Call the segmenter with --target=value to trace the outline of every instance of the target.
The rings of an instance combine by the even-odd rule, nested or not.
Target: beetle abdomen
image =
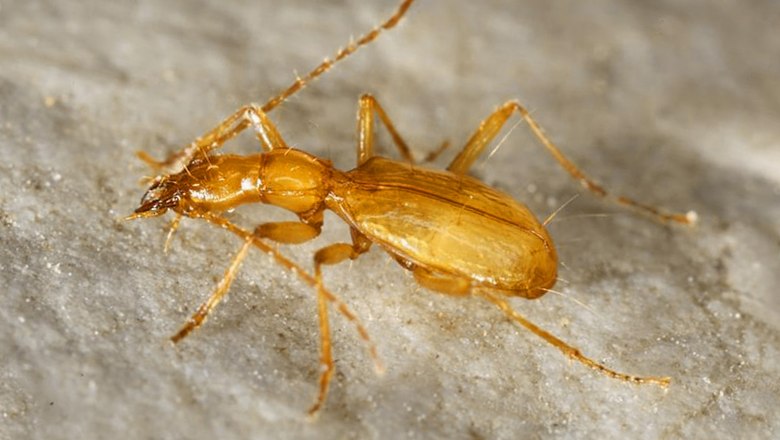
[[[361,233],[390,252],[435,272],[469,278],[474,285],[490,286],[524,296],[537,297],[555,283],[557,259],[555,250],[547,232],[526,207],[504,194],[468,176],[420,168],[378,157],[347,173],[350,181],[341,187],[337,196],[338,206],[331,207]]]

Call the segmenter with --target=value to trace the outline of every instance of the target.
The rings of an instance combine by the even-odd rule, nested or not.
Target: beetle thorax
[[[294,149],[279,149],[262,155],[258,188],[262,201],[300,214],[306,212],[317,210],[321,206],[330,190],[330,183],[333,169],[329,162],[322,160],[302,151]]]

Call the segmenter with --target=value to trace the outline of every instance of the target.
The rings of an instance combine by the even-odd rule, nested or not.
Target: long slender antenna
[[[384,30],[388,30],[396,26],[415,0],[403,0],[393,15],[380,25],[374,28],[362,36],[356,41],[352,41],[345,47],[340,49],[333,60],[327,58],[320,64],[303,77],[299,77],[286,89],[279,94],[268,100],[262,107],[263,112],[268,112],[283,102],[292,95],[302,89],[310,82],[329,70],[337,63],[351,55],[359,49],[375,40]]]

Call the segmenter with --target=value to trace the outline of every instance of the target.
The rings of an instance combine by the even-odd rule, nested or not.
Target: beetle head
[[[182,180],[181,173],[170,176],[158,176],[147,190],[141,199],[139,207],[127,219],[134,219],[160,216],[171,209],[181,214],[185,214],[187,210],[188,191],[185,190],[186,186]]]

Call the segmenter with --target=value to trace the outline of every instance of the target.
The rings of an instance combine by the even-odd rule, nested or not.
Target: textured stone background
[[[260,253],[252,253],[227,301],[201,330],[175,348],[166,340],[209,293],[238,244],[235,238],[199,222],[185,221],[169,255],[161,253],[166,221],[117,222],[133,210],[144,190],[137,182],[147,171],[132,153],[142,148],[159,157],[188,142],[245,102],[264,100],[340,46],[390,14],[395,1],[0,1],[0,293],[0,438],[117,438],[176,439],[279,438],[410,438],[663,437],[778,438],[780,398],[780,123],[780,3],[768,1],[623,2],[619,1],[419,1],[403,25],[271,114],[288,141],[349,168],[354,162],[354,114],[359,93],[375,93],[420,156],[447,138],[460,145],[482,117],[506,99],[520,98],[573,159],[606,187],[667,208],[698,211],[702,221],[696,229],[663,226],[583,193],[551,226],[564,263],[558,288],[567,295],[512,302],[520,311],[597,359],[626,372],[672,375],[675,383],[667,390],[626,385],[572,363],[534,336],[507,322],[498,311],[478,299],[455,299],[425,291],[380,250],[327,272],[327,284],[345,298],[365,321],[389,370],[377,378],[352,327],[337,315],[332,317],[338,370],[327,405],[316,424],[303,417],[316,389],[318,346],[315,306],[311,290]],[[498,153],[475,170],[477,177],[523,200],[542,218],[581,189],[533,141],[521,124]],[[335,217],[328,217],[326,232],[315,243],[283,249],[308,267],[313,250],[349,235]],[[248,207],[230,215],[245,226],[290,216],[270,207]],[[228,147],[233,151],[255,151],[258,145],[246,137]]]

